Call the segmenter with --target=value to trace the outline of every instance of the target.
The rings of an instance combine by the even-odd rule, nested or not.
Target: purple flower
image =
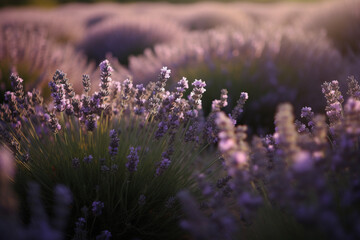
[[[83,77],[82,82],[84,89],[85,93],[88,93],[90,91],[91,81],[90,83],[90,78],[89,76],[84,74]]]
[[[11,83],[11,85],[13,89],[16,96],[17,97],[20,99],[22,99],[24,94],[23,87],[23,79],[21,78],[17,75],[13,73],[12,73],[10,77]]]
[[[206,83],[200,79],[200,80],[195,79],[195,80],[192,84],[193,86],[197,88],[201,91],[203,91],[200,93],[204,93],[205,91],[206,90],[202,88],[206,87]]]
[[[111,139],[109,149],[109,153],[111,157],[114,157],[118,152],[119,138],[117,137],[117,133],[115,129],[111,129],[113,130],[110,130],[110,137]]]
[[[169,158],[163,157],[161,162],[160,160],[159,164],[158,162],[158,167],[157,167],[155,175],[158,176],[159,176],[170,166],[171,162]]]
[[[186,89],[188,89],[189,88],[188,81],[184,76],[177,84],[176,90],[178,91],[176,92],[182,93],[186,91]]]
[[[59,131],[61,130],[61,126],[58,121],[58,120],[55,115],[54,113],[50,113],[49,116],[48,125],[54,134],[55,134]]]
[[[109,95],[109,90],[110,84],[112,81],[111,76],[111,72],[113,72],[113,68],[111,67],[109,61],[107,60],[105,60],[99,64],[101,73],[100,74],[101,78],[100,89],[101,87],[100,94],[103,97],[105,97]]]
[[[99,64],[101,72],[113,72],[113,69],[110,65],[109,61],[107,59],[103,61]]]
[[[206,85],[206,83],[204,81],[195,79],[195,80],[192,84],[194,87],[188,98],[189,98],[190,101],[194,109],[201,109],[202,101],[201,102],[202,94],[207,90],[204,88]]]
[[[313,118],[314,114],[312,111],[311,107],[303,107],[301,110],[301,116],[302,118],[311,119]]]
[[[137,166],[139,162],[139,157],[137,152],[139,149],[139,147],[135,148],[134,147],[130,147],[130,153],[127,157],[128,161],[125,165],[129,172],[132,173],[137,171]]]
[[[163,66],[160,71],[161,77],[165,79],[169,79],[170,77],[171,70],[169,69],[165,66]]]
[[[100,216],[102,214],[102,210],[104,207],[104,203],[100,201],[94,201],[92,204],[92,211],[95,216]]]
[[[86,163],[91,163],[93,159],[93,157],[94,156],[90,155],[86,157],[84,157],[83,161]]]

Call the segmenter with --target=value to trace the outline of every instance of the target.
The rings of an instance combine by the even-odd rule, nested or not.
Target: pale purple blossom
[[[161,77],[165,79],[169,79],[170,77],[171,70],[169,69],[165,66],[163,66],[160,71]]]

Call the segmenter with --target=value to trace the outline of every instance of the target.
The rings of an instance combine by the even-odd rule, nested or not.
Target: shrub
[[[183,33],[180,27],[173,23],[157,17],[152,17],[148,16],[143,18],[135,17],[116,17],[105,20],[89,29],[85,35],[82,42],[79,45],[79,49],[83,50],[90,60],[92,59],[98,62],[105,58],[106,54],[109,53],[118,58],[120,63],[127,65],[129,56],[141,54],[144,49],[153,47],[155,44],[169,42],[179,38],[181,33]]]
[[[330,3],[324,4],[317,11],[313,11],[308,15],[306,15],[307,19],[305,24],[306,28],[315,31],[319,31],[320,28],[326,31],[328,37],[337,49],[346,55],[359,54],[360,48],[360,43],[359,39],[360,33],[360,28],[359,24],[360,20],[360,11],[358,6],[360,3],[360,1],[356,0],[346,0],[348,1],[336,2],[334,1]]]
[[[211,182],[203,175],[198,184],[205,199],[200,205],[186,191],[178,194],[187,217],[182,222],[182,227],[187,230],[197,239],[226,239],[249,238],[254,239],[275,238],[291,238],[302,239],[306,238],[319,239],[357,239],[360,235],[358,227],[360,214],[358,179],[359,169],[358,159],[359,151],[358,143],[360,130],[359,112],[360,108],[360,86],[354,77],[348,79],[349,87],[349,98],[343,106],[344,98],[339,90],[339,81],[326,82],[321,86],[327,102],[325,110],[329,122],[328,126],[324,115],[315,115],[309,107],[303,107],[301,115],[303,122],[295,121],[290,103],[280,104],[275,117],[275,133],[262,138],[254,136],[251,142],[247,140],[244,126],[234,126],[233,122],[222,112],[217,113],[215,121],[219,130],[219,142],[218,147],[224,159],[224,177],[215,182]]]
[[[272,128],[271,117],[277,104],[286,101],[294,102],[297,112],[300,111],[301,106],[312,104],[314,109],[319,110],[322,100],[318,96],[321,82],[342,74],[348,63],[336,50],[332,49],[324,36],[308,34],[302,31],[282,30],[270,29],[261,33],[244,33],[225,29],[221,31],[210,31],[200,34],[196,34],[179,43],[158,45],[154,48],[154,52],[147,50],[143,56],[130,58],[129,68],[136,81],[147,82],[151,80],[151,74],[157,68],[165,63],[172,68],[176,79],[183,75],[193,78],[199,77],[206,80],[209,90],[204,94],[205,111],[209,112],[211,100],[217,96],[219,89],[224,88],[229,89],[229,105],[234,106],[239,91],[246,89],[250,96],[249,103],[244,115],[244,121],[252,127],[265,127],[265,132]],[[329,69],[330,65],[335,67]]]
[[[22,85],[22,79],[12,74],[13,92],[6,93],[5,100],[1,107],[1,119],[2,141],[14,150],[19,170],[16,183],[21,190],[27,182],[31,180],[38,182],[42,188],[44,201],[47,208],[51,206],[51,190],[57,182],[66,185],[73,193],[74,202],[70,222],[75,231],[68,230],[67,234],[74,234],[75,239],[99,235],[129,238],[134,237],[143,237],[161,239],[179,238],[183,233],[178,230],[177,222],[181,214],[175,197],[178,191],[185,188],[196,194],[192,176],[195,170],[207,168],[208,163],[199,162],[201,148],[207,145],[197,136],[200,129],[193,126],[200,121],[201,95],[198,91],[203,90],[203,82],[197,80],[193,84],[194,88],[193,101],[188,101],[182,98],[183,93],[188,86],[186,79],[179,82],[178,88],[173,92],[165,92],[164,88],[170,73],[166,67],[162,68],[157,82],[146,87],[139,85],[134,86],[129,78],[121,83],[112,81],[111,76],[113,70],[107,60],[100,63],[101,79],[100,90],[92,95],[89,94],[91,87],[88,76],[83,76],[84,93],[81,97],[75,94],[65,74],[58,69],[49,85],[54,103],[47,105],[43,105],[29,93],[25,94]],[[218,161],[215,156],[210,161]]]
[[[10,83],[8,80],[12,72],[20,74],[26,79],[24,84],[26,90],[37,88],[42,89],[46,95],[47,89],[46,85],[52,74],[58,67],[66,67],[69,71],[69,76],[76,78],[80,78],[83,73],[92,74],[94,70],[92,64],[88,64],[86,58],[81,54],[74,51],[73,47],[69,45],[63,46],[59,46],[53,43],[49,38],[47,32],[40,28],[30,26],[14,27],[16,26],[6,27],[1,28],[0,50],[0,72],[1,70],[0,80],[2,84],[1,89],[1,94],[10,88]],[[79,82],[73,82],[75,89],[81,89]],[[75,60],[76,66],[71,62]]]

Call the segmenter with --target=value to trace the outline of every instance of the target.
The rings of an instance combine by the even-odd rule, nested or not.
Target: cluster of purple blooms
[[[309,106],[301,109],[301,121],[294,118],[292,106],[288,104],[279,105],[275,118],[275,133],[262,138],[253,136],[251,142],[247,142],[246,126],[235,125],[232,119],[221,112],[217,112],[215,120],[218,129],[218,148],[224,159],[224,165],[227,176],[218,180],[216,185],[205,181],[203,174],[198,177],[198,185],[203,195],[207,200],[198,206],[193,198],[186,192],[182,192],[179,196],[187,217],[182,223],[182,227],[187,230],[197,239],[235,239],[241,230],[236,227],[240,224],[252,224],[260,206],[269,206],[292,216],[307,229],[322,232],[327,239],[358,239],[360,235],[360,218],[359,205],[360,195],[358,178],[360,170],[358,162],[360,150],[358,146],[360,119],[359,115],[360,109],[359,84],[354,77],[348,77],[348,93],[349,97],[343,106],[344,98],[339,89],[339,81],[325,82],[322,86],[324,95],[327,101],[326,112],[330,123],[327,123],[323,115],[315,114]],[[240,99],[237,111],[241,114],[243,103]],[[242,99],[246,100],[247,96],[243,95]],[[234,201],[238,204],[233,205]]]

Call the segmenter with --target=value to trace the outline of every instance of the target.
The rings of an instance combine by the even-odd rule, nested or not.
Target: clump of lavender
[[[130,152],[128,156],[127,157],[128,161],[125,165],[129,172],[132,173],[136,172],[137,171],[137,167],[139,162],[138,150],[140,149],[139,147],[133,148],[135,147],[130,147]]]
[[[57,70],[54,75],[53,77],[53,81],[48,83],[51,89],[51,96],[53,97],[54,103],[54,109],[55,109],[59,112],[63,112],[65,109],[68,115],[71,115],[73,112],[72,100],[75,94],[71,85],[66,77],[65,73],[59,70]]]
[[[121,87],[113,94],[113,87],[109,87],[110,99],[105,101],[99,90],[90,95],[90,85],[88,76],[83,76],[83,82],[84,92],[81,96],[70,94],[71,86],[67,84],[66,75],[60,70],[56,72],[50,85],[54,98],[54,104],[42,105],[39,100],[33,101],[31,106],[34,110],[27,113],[28,119],[23,118],[23,111],[19,108],[15,93],[9,92],[6,96],[7,102],[2,106],[5,122],[1,124],[9,135],[13,135],[12,131],[8,131],[7,125],[12,123],[6,112],[19,110],[16,120],[20,122],[21,141],[16,133],[13,140],[5,134],[1,134],[1,141],[6,140],[6,144],[18,143],[17,157],[21,166],[22,171],[32,171],[33,167],[45,174],[50,179],[63,179],[64,184],[71,186],[76,199],[88,199],[89,193],[94,200],[103,195],[102,202],[95,201],[92,207],[95,227],[99,221],[106,221],[111,229],[120,222],[115,219],[110,221],[101,219],[100,212],[122,212],[125,202],[137,202],[139,197],[138,191],[148,198],[142,209],[146,211],[135,210],[140,216],[147,214],[147,208],[155,206],[157,201],[162,207],[159,214],[166,215],[179,210],[177,204],[170,208],[164,208],[165,201],[171,196],[175,196],[179,189],[191,185],[191,174],[194,170],[190,165],[196,154],[196,147],[189,143],[184,143],[183,140],[189,121],[193,127],[193,136],[198,137],[199,147],[202,143],[197,134],[200,130],[190,121],[199,122],[197,117],[187,114],[192,108],[190,103],[183,96],[188,86],[187,78],[181,78],[174,92],[165,91],[165,84],[170,74],[170,69],[162,68],[158,84],[150,84],[145,87],[139,83],[135,88],[130,79],[121,83]],[[94,230],[90,229],[91,226],[80,221],[78,228],[79,236],[93,237]],[[164,135],[156,140],[156,129],[161,121],[168,128]],[[159,107],[157,113],[149,114],[152,108],[148,100],[152,98],[158,98]],[[127,224],[120,223],[120,230],[115,234],[126,235],[134,234],[127,230]],[[128,133],[122,137],[126,140],[119,147],[119,137],[113,129]],[[153,189],[157,189],[159,180],[163,183],[164,194],[158,195]],[[149,226],[145,226],[146,232],[153,232],[157,224],[152,221]],[[121,164],[118,159],[126,157],[124,150],[130,148],[126,163]],[[69,151],[61,152],[52,152],[60,146],[68,146]],[[166,225],[175,227],[177,220],[175,214]],[[112,193],[115,200],[121,195],[127,197],[119,202],[110,201]],[[120,191],[111,191],[113,185],[124,184]],[[21,161],[27,153],[31,154],[31,161]],[[59,169],[69,169],[65,172],[70,176],[65,178]],[[133,146],[144,146],[144,154],[140,154],[139,149]],[[35,164],[42,159],[50,160],[45,164]],[[38,92],[33,93],[25,96],[37,98]],[[173,176],[183,176],[180,184]],[[62,132],[55,137],[50,131],[58,132],[61,128]],[[108,110],[116,110],[118,114],[108,114]],[[177,151],[182,144],[187,151]],[[139,165],[140,161],[140,155],[144,158],[144,164]],[[49,189],[46,182],[41,182],[45,189]],[[61,112],[51,109],[55,104]],[[70,161],[54,161],[54,159],[65,159]],[[144,186],[144,182],[149,183],[149,188]],[[146,234],[136,231],[141,237]],[[44,126],[45,122],[49,124],[49,129]],[[40,148],[40,154],[34,154]],[[32,124],[35,128],[27,128]],[[106,141],[110,134],[110,141]],[[54,153],[50,157],[47,153]],[[126,217],[126,221],[133,221]],[[89,218],[83,217],[88,222]],[[100,230],[96,226],[96,232]]]

